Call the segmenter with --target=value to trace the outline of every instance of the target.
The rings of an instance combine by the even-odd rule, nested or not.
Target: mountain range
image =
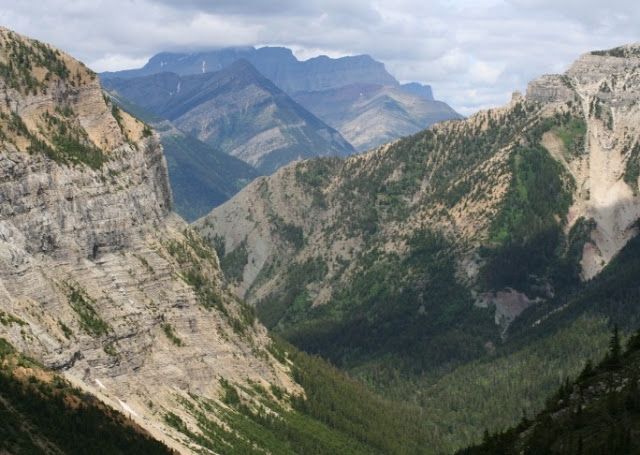
[[[366,55],[361,55],[334,59],[324,56],[315,57],[305,61],[299,61],[288,48],[268,47],[259,48],[247,47],[243,48],[230,48],[192,53],[162,53],[155,55],[143,68],[100,74],[103,80],[114,78],[128,79],[166,72],[172,72],[183,76],[219,71],[232,65],[239,60],[246,60],[261,74],[323,121],[335,129],[360,152],[365,151],[402,136],[415,133],[436,122],[463,118],[443,102],[434,101],[431,87],[416,83],[400,84],[385,68],[383,64]]]
[[[179,129],[254,166],[260,173],[272,173],[280,167],[294,160],[316,156],[332,155],[345,156],[355,151],[338,133],[293,101],[289,97],[256,71],[248,62],[241,60],[218,72],[187,76],[179,76],[174,73],[162,73],[137,79],[104,79],[103,83],[106,88],[157,115],[169,120]]]
[[[427,438],[417,412],[377,397],[319,360],[305,355],[283,342],[272,340],[250,307],[233,296],[225,284],[215,252],[172,212],[172,197],[159,136],[143,123],[117,107],[102,91],[97,75],[79,62],[51,46],[0,28],[0,87],[5,97],[0,109],[0,383],[0,449],[12,453],[86,453],[86,433],[102,439],[92,443],[93,450],[169,452],[162,445],[183,454],[210,452],[225,454],[278,453],[407,453],[419,453]],[[148,434],[163,444],[148,442]],[[73,431],[84,433],[75,440]]]
[[[638,144],[638,88],[639,46],[630,46],[581,56],[564,75],[546,75],[530,83],[525,97],[517,92],[508,106],[481,112],[464,121],[443,123],[354,158],[305,161],[287,166],[270,177],[258,179],[193,226],[218,249],[228,282],[255,307],[262,322],[297,346],[327,358],[374,387],[398,399],[410,392],[410,400],[424,403],[427,414],[447,401],[446,395],[458,398],[452,407],[475,401],[461,372],[488,369],[508,358],[513,362],[525,360],[535,398],[528,395],[527,407],[551,391],[554,381],[540,370],[563,356],[562,374],[575,374],[586,358],[596,353],[606,330],[603,318],[635,331],[639,321],[632,290],[638,286],[638,276],[615,277],[601,274],[637,234],[640,215]],[[451,415],[453,408],[441,408],[433,424],[449,419],[453,439],[462,440],[496,424],[495,409],[471,427]],[[510,368],[483,393],[496,397],[508,390],[523,394],[522,370]],[[499,412],[517,419],[524,401],[518,399],[519,407],[507,413],[505,403]],[[480,416],[485,403],[468,412]],[[588,325],[591,337],[578,335]],[[553,340],[553,349],[539,347]]]
[[[299,61],[290,49],[279,47],[263,47],[258,49],[252,47],[232,48],[191,53],[160,53],[152,57],[144,67],[137,69],[102,73],[100,78],[127,78],[143,76],[166,72],[171,72],[181,75],[189,75],[220,71],[239,60],[247,61],[282,90],[290,94],[303,91],[317,91],[337,88],[355,83],[366,83],[378,85],[398,85],[397,81],[385,69],[383,64],[366,55],[333,59],[325,56],[321,56],[304,61]]]
[[[188,156],[181,179],[205,164],[215,166],[217,151],[113,91],[104,93],[95,73],[55,47],[0,29],[0,227],[0,452],[83,453],[87,449],[119,452],[254,454],[393,454],[468,453],[629,452],[637,449],[637,335],[630,337],[627,352],[622,347],[626,334],[639,329],[640,109],[640,44],[582,55],[565,74],[542,76],[504,107],[481,112],[465,120],[446,122],[357,156],[298,160],[254,181],[190,227],[174,212],[168,165],[161,146],[175,137],[174,154]],[[206,72],[198,77],[161,74],[138,88],[163,107],[164,89],[198,87],[161,112],[175,119],[213,94],[220,80]],[[242,84],[250,63],[238,62],[245,70],[221,84]],[[161,134],[129,113],[134,111],[161,130]],[[220,187],[243,186],[238,179],[229,177]],[[205,182],[208,170],[192,178]]]

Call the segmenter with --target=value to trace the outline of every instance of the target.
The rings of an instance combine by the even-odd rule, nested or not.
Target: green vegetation
[[[93,336],[100,336],[106,334],[112,330],[109,324],[101,318],[94,308],[95,302],[86,293],[83,289],[76,285],[67,282],[66,286],[68,293],[68,301],[70,305],[79,317],[80,326],[89,334]]]
[[[108,343],[103,346],[103,348],[104,352],[110,356],[115,357],[117,356],[117,351],[115,345],[112,343]]]
[[[409,376],[402,370],[387,372],[378,369],[377,376],[363,368],[353,371],[366,383],[398,401],[405,399],[420,405],[427,415],[425,419],[437,434],[433,445],[437,452],[448,453],[470,443],[481,441],[483,429],[498,432],[520,421],[524,413],[529,418],[545,406],[545,401],[569,376],[577,377],[587,358],[603,358],[607,350],[611,326],[617,324],[623,331],[631,331],[640,326],[640,310],[637,305],[638,279],[640,275],[640,238],[634,238],[600,275],[587,283],[570,289],[525,311],[510,327],[508,339],[503,343],[496,343],[495,349],[481,358],[461,365],[450,372],[428,373],[420,376]]]
[[[73,111],[67,105],[56,110],[55,114],[46,113],[43,115],[44,125],[48,132],[47,136],[51,138],[52,147],[32,137],[31,152],[42,152],[49,158],[59,163],[70,164],[85,164],[94,169],[98,169],[108,160],[105,154],[92,143],[86,132],[75,118]]]
[[[437,436],[434,446],[439,453],[451,453],[459,448],[481,440],[483,430],[499,431],[518,422],[523,415],[531,416],[545,405],[545,400],[569,376],[577,376],[584,364],[584,359],[600,357],[607,348],[608,328],[604,319],[583,317],[564,330],[534,341],[515,350],[507,343],[503,346],[496,346],[495,351],[479,359],[467,363],[438,377],[427,375],[402,381],[397,381],[385,392],[398,401],[409,397],[424,409],[426,420]]]
[[[224,273],[226,279],[230,282],[237,282],[242,280],[244,270],[248,262],[248,257],[247,242],[245,238],[236,248],[228,254],[220,258],[220,265]]]
[[[557,259],[563,257],[563,247],[567,242],[562,233],[562,225],[571,202],[575,184],[563,166],[552,158],[547,151],[539,144],[543,134],[551,130],[562,139],[567,151],[581,154],[586,130],[584,120],[574,117],[568,113],[541,120],[525,133],[526,145],[519,145],[514,148],[509,162],[512,178],[498,214],[493,217],[490,233],[494,245],[482,251],[486,258],[486,263],[480,273],[480,282],[483,287],[496,290],[510,287],[531,293],[547,276],[562,276],[554,270],[558,266]]]
[[[616,325],[610,341],[609,349],[603,360],[596,366],[589,360],[575,382],[566,381],[548,401],[546,407],[532,419],[524,418],[519,425],[508,430],[492,433],[486,431],[481,445],[459,451],[459,455],[490,454],[564,454],[637,453],[640,442],[640,392],[638,372],[640,365],[640,331],[630,338],[627,350],[623,353]]]
[[[6,56],[6,60],[0,63],[0,76],[10,88],[20,91],[26,95],[30,93],[36,94],[40,91],[45,93],[51,80],[54,76],[64,81],[71,81],[70,72],[65,63],[60,52],[48,45],[34,40],[25,40],[10,31],[3,31],[0,41],[0,51]],[[46,73],[43,79],[35,77],[34,73],[37,68],[46,68]]]
[[[176,334],[172,325],[168,323],[163,323],[161,326],[163,331],[169,340],[175,345],[179,347],[184,345],[184,343]]]
[[[0,138],[12,140],[7,134],[12,132],[16,135],[26,138],[29,142],[28,151],[32,153],[41,153],[58,163],[70,165],[85,164],[94,169],[99,169],[108,158],[91,141],[84,129],[77,120],[72,109],[61,99],[55,113],[45,113],[37,132],[29,130],[17,113],[11,109],[0,111]],[[9,31],[3,31],[0,41],[0,61],[0,77],[7,86],[25,95],[45,93],[50,85],[57,79],[73,86],[82,81],[80,73],[72,76],[61,53],[47,45],[34,40],[26,40]],[[95,79],[95,74],[85,69],[90,78]]]
[[[583,118],[577,117],[571,117],[571,119],[566,123],[553,128],[552,131],[562,140],[565,150],[569,155],[569,157],[579,156],[584,153],[585,141],[587,126]]]
[[[566,286],[577,283],[579,253],[589,235],[588,221],[580,222],[566,239],[560,226],[572,201],[573,180],[540,144],[543,134],[550,131],[560,137],[568,153],[581,153],[586,129],[584,120],[568,111],[548,118],[539,117],[536,105],[521,102],[503,114],[490,113],[475,122],[452,123],[445,128],[434,128],[394,143],[385,152],[373,152],[364,160],[321,159],[301,163],[294,168],[296,180],[321,208],[330,207],[337,211],[334,223],[318,227],[325,237],[359,239],[365,245],[343,269],[328,275],[327,258],[292,260],[285,270],[281,265],[279,288],[256,304],[257,312],[263,322],[298,347],[320,355],[353,372],[369,384],[386,390],[398,378],[427,374],[432,378],[487,354],[487,344],[501,345],[493,320],[493,309],[476,308],[469,288],[460,281],[454,257],[466,246],[433,229],[414,230],[398,242],[402,255],[381,250],[391,242],[384,228],[391,224],[401,225],[412,213],[411,204],[440,205],[448,209],[464,202],[482,201],[493,185],[501,184],[497,176],[508,175],[511,182],[503,202],[490,227],[491,242],[481,249],[485,264],[480,273],[481,290],[502,289],[509,286],[546,297],[546,279],[567,280]],[[327,304],[312,306],[311,289],[331,284],[333,292]],[[489,175],[480,165],[505,150],[509,152]],[[274,229],[285,237],[285,225],[275,215],[271,221]],[[442,209],[434,218],[447,218],[447,209]],[[329,184],[337,187],[326,191]]]
[[[42,135],[46,132],[46,136],[50,139],[50,143],[30,131],[16,112],[9,114],[0,111],[0,120],[6,127],[8,132],[12,132],[29,140],[30,144],[27,149],[29,153],[41,153],[59,164],[75,165],[84,164],[94,169],[98,169],[107,161],[107,157],[91,142],[86,132],[73,116],[72,110],[69,116],[68,109],[60,108],[53,114],[47,113],[43,114]]]
[[[296,250],[300,250],[304,245],[304,236],[302,227],[287,222],[282,218],[275,214],[271,214],[269,218],[271,229],[285,241],[291,245]]]
[[[191,286],[198,297],[199,303],[206,309],[216,309],[224,315],[234,332],[242,336],[248,335],[249,328],[253,327],[256,317],[252,307],[241,301],[236,301],[238,312],[231,311],[227,302],[225,302],[220,292],[221,283],[216,280],[213,265],[216,253],[206,241],[186,228],[183,233],[184,240],[170,240],[165,245],[169,254],[174,257],[181,269],[182,279]]]
[[[61,321],[58,321],[58,324],[63,333],[65,337],[65,338],[70,339],[73,335],[73,331],[65,324]]]
[[[43,372],[28,359],[13,354],[13,349],[4,339],[0,338],[0,452],[15,454],[57,453],[74,454],[100,453],[121,454],[131,453],[142,454],[173,454],[165,445],[153,439],[140,428],[120,413],[101,404],[97,399],[74,388],[65,380],[48,372]],[[27,376],[19,376],[12,373],[17,366],[23,367]]]
[[[258,313],[265,322],[273,322],[274,312],[279,308],[286,308],[284,302],[292,302],[274,328],[295,345],[309,352],[320,354],[342,368],[361,368],[360,374],[384,378],[385,372],[396,371],[415,374],[472,359],[484,353],[483,345],[489,340],[497,341],[497,333],[487,309],[474,308],[471,293],[456,280],[451,243],[438,233],[423,230],[407,241],[412,251],[407,257],[373,252],[359,258],[360,269],[356,271],[349,286],[333,293],[330,304],[310,308],[305,301],[305,284],[320,279],[323,275],[314,277],[307,265],[298,264],[287,277],[290,281],[287,294],[280,295],[280,307],[273,300],[258,306]]]
[[[591,51],[592,55],[602,56],[606,56],[622,58],[626,58],[638,55],[639,52],[637,48],[621,46],[606,50]]]
[[[640,177],[640,143],[636,143],[634,147],[631,148],[629,156],[626,164],[625,171],[623,176],[624,180],[632,189],[637,196],[639,191],[638,184],[638,180]]]
[[[173,413],[166,413],[165,421],[200,445],[223,455],[238,454],[343,454],[363,455],[367,454],[432,454],[428,428],[422,423],[422,414],[419,409],[390,402],[374,395],[357,382],[349,379],[342,373],[319,359],[300,352],[280,340],[274,342],[270,349],[280,357],[290,359],[294,365],[294,379],[305,389],[305,396],[290,396],[276,386],[269,391],[256,384],[249,388],[220,379],[221,397],[226,406],[222,406],[213,401],[193,394],[188,399],[181,399],[183,409],[196,420],[200,434],[187,427],[183,419]],[[212,414],[223,421],[224,425],[213,419]]]
[[[313,258],[309,258],[302,263],[295,263],[290,265],[286,274],[285,292],[276,296],[267,297],[264,301],[260,302],[256,305],[256,311],[260,319],[268,328],[285,327],[291,324],[308,318],[307,312],[310,308],[306,286],[310,283],[321,280],[328,272],[326,262],[319,256]]]
[[[16,325],[22,326],[27,325],[27,323],[21,319],[12,314],[4,312],[5,311],[0,311],[0,324],[4,326],[9,326],[13,324],[18,324]]]

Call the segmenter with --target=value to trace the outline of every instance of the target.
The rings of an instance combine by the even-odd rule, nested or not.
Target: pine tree
[[[613,330],[612,336],[609,345],[609,350],[605,359],[605,364],[609,366],[617,366],[620,362],[622,350],[620,338],[618,325],[615,323]]]

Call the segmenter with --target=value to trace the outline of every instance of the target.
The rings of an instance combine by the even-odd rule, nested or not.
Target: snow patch
[[[105,390],[106,390],[106,388],[102,382],[98,379],[95,379],[96,384],[101,388]]]
[[[137,417],[140,417],[131,407],[117,397],[116,398],[117,400],[124,410]]]

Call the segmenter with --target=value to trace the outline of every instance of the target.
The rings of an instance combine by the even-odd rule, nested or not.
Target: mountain
[[[111,92],[125,98],[157,115],[168,119],[179,129],[215,147],[256,167],[260,173],[269,174],[286,164],[297,159],[330,155],[347,156],[354,150],[339,134],[296,103],[283,92],[262,76],[247,61],[241,60],[218,72],[187,76],[179,76],[173,73],[163,73],[135,79],[105,79],[103,85]]]
[[[239,60],[247,60],[263,75],[327,124],[339,131],[359,151],[365,151],[400,137],[415,133],[439,121],[463,118],[443,102],[434,101],[431,86],[415,83],[401,84],[387,72],[383,64],[366,55],[362,55],[333,59],[326,56],[320,56],[304,61],[297,60],[290,49],[278,47],[265,47],[258,49],[247,47],[243,48],[231,48],[193,53],[162,53],[152,57],[142,69],[100,74],[103,80],[115,78],[132,78],[166,72],[173,72],[180,75],[189,75],[221,70],[230,66]]]
[[[152,57],[145,66],[139,69],[101,73],[101,79],[140,77],[165,72],[172,72],[183,76],[218,71],[227,67],[240,60],[246,60],[265,77],[270,80],[282,90],[290,94],[301,91],[311,91],[331,89],[355,83],[366,83],[380,85],[396,85],[397,81],[385,69],[383,64],[366,55],[332,59],[326,56],[321,56],[300,62],[289,49],[281,47],[264,47],[257,49],[250,47],[239,47],[192,53],[160,53]]]
[[[113,427],[113,438],[141,429],[178,453],[259,454],[422,453],[431,435],[415,409],[379,398],[324,363],[270,337],[249,307],[231,294],[223,279],[216,253],[173,212],[165,159],[156,132],[119,108],[104,96],[96,74],[56,48],[0,28],[0,87],[5,97],[0,109],[0,377],[0,434],[0,447],[13,453],[29,452],[60,453],[74,433],[96,430],[96,439]],[[122,450],[123,440],[113,445],[115,453],[138,452],[136,442]],[[108,436],[93,442],[93,451],[109,445]],[[86,449],[86,438],[80,437],[69,451]],[[129,418],[111,417],[106,407],[123,412]]]
[[[479,113],[466,120],[436,124],[427,130],[357,157],[302,161],[256,181],[193,226],[217,247],[228,282],[254,306],[262,322],[301,348],[322,355],[387,395],[424,404],[425,414],[440,409],[432,423],[443,428],[442,444],[449,450],[478,436],[478,429],[520,418],[522,409],[535,410],[544,396],[558,385],[559,375],[575,374],[585,357],[599,351],[607,320],[634,331],[640,324],[637,310],[632,304],[639,279],[632,274],[620,274],[598,292],[598,280],[637,234],[640,215],[638,144],[640,138],[638,92],[639,45],[581,56],[564,75],[543,76],[529,84],[526,96],[516,93],[508,106]],[[487,412],[486,396],[506,395],[505,402]],[[478,388],[469,386],[469,377],[476,377]]]
[[[252,166],[197,139],[184,133],[176,128],[167,120],[152,114],[145,109],[115,94],[111,94],[110,99],[115,105],[147,123],[160,135],[160,140],[167,163],[169,174],[169,180],[174,201],[173,210],[188,222],[193,221],[229,199],[248,183],[260,175]]]
[[[398,86],[387,86],[368,84],[352,84],[341,88],[309,92],[299,92],[294,95],[295,100],[327,123],[335,128],[360,152],[364,152],[403,136],[409,136],[428,127],[433,124],[444,120],[459,119],[463,118],[445,103],[417,95]]]

